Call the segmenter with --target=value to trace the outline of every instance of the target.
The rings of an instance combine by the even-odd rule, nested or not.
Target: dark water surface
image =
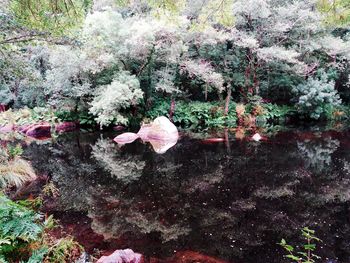
[[[114,135],[103,134],[71,133],[61,135],[56,142],[33,142],[25,149],[25,156],[31,160],[36,170],[41,174],[47,174],[60,192],[59,198],[45,202],[46,210],[54,213],[71,233],[91,252],[96,248],[107,251],[129,247],[147,257],[169,258],[179,251],[195,251],[233,263],[268,262],[287,262],[281,258],[284,252],[276,243],[283,237],[294,244],[300,244],[299,229],[306,226],[316,230],[316,235],[324,241],[316,252],[323,257],[322,262],[350,262],[350,131],[329,132],[293,130],[281,133],[260,142],[234,139],[234,133],[230,135],[229,143],[207,144],[196,136],[183,136],[175,146],[162,155],[155,153],[151,146],[138,141],[120,148],[111,139]]]

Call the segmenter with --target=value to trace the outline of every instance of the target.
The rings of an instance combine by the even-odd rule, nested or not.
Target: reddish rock
[[[118,131],[122,131],[126,129],[126,127],[121,125],[117,125],[113,127],[113,130]]]
[[[22,132],[20,133],[26,134],[27,131],[31,128],[35,126],[35,124],[26,124],[28,125],[24,125],[17,127],[17,131]]]
[[[123,250],[116,250],[115,252],[108,256],[103,256],[96,262],[99,263],[141,263],[143,262],[143,258],[141,254],[137,253],[130,249],[125,249]]]
[[[224,142],[225,140],[225,138],[209,138],[202,140],[203,143],[208,144],[215,143]]]
[[[56,133],[57,132],[68,132],[76,130],[78,127],[78,123],[76,122],[62,122],[64,123],[60,123],[55,126]]]
[[[7,110],[7,106],[3,104],[0,104],[0,112],[3,112]]]
[[[25,133],[28,136],[36,138],[45,137],[49,137],[51,134],[51,125],[47,123],[43,123],[41,124],[36,124],[28,128]]]

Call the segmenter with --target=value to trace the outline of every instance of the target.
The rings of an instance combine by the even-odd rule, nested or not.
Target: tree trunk
[[[227,116],[228,114],[230,101],[231,97],[231,93],[232,93],[231,87],[228,87],[226,101],[225,100],[225,105],[224,116]]]
[[[176,105],[174,97],[173,99],[172,97],[171,102],[169,114],[169,118],[172,123],[173,121],[173,116],[175,112]]]

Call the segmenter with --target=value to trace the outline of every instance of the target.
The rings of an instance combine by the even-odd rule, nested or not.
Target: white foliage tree
[[[127,119],[120,111],[127,108],[131,105],[136,105],[143,96],[143,92],[140,88],[140,84],[137,78],[125,71],[121,71],[123,72],[119,72],[110,85],[100,87],[100,88],[97,92],[97,94],[91,104],[90,112],[94,115],[97,116],[96,120],[102,125],[108,125],[114,121],[116,123],[127,124]]]

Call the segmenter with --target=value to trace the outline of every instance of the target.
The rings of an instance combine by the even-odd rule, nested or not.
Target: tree
[[[321,12],[325,14],[325,20],[326,24],[330,26],[335,25],[343,26],[345,27],[350,24],[350,2],[346,0],[319,0],[318,3],[318,8]]]
[[[70,29],[74,28],[82,22],[91,5],[91,0],[39,0],[35,1],[21,0],[10,0],[10,8],[19,24],[42,32],[48,35],[61,35],[68,32]]]

